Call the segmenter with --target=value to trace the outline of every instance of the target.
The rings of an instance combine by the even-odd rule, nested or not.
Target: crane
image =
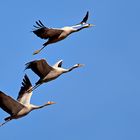
[[[1,124],[0,125],[1,126],[10,121],[14,119],[17,119],[25,116],[33,110],[39,109],[49,105],[55,104],[55,102],[51,101],[49,101],[43,105],[39,106],[38,106],[31,104],[30,105],[30,100],[32,95],[32,91],[28,89],[31,89],[32,87],[32,85],[27,75],[25,74],[24,78],[23,79],[22,85],[18,95],[17,100],[16,100],[2,92],[1,90],[0,93],[0,108],[1,108],[6,112],[9,114],[10,114],[10,116],[5,118],[5,122]]]
[[[77,32],[85,28],[88,28],[95,25],[86,23],[88,19],[89,13],[88,11],[85,16],[81,22],[73,26],[67,26],[60,28],[50,28],[45,26],[40,20],[35,22],[37,23],[35,24],[38,24],[33,26],[37,29],[33,30],[33,33],[42,39],[48,39],[47,42],[44,43],[42,48],[41,48],[38,50],[37,50],[33,53],[34,55],[37,54],[44,48],[48,45],[59,41],[64,39],[72,33]]]
[[[84,66],[83,64],[76,64],[73,66],[67,69],[63,68],[62,69],[62,64],[63,60],[60,60],[57,62],[52,66],[51,67],[45,59],[41,59],[39,60],[35,60],[25,64],[26,66],[25,70],[26,69],[30,69],[41,78],[36,82],[35,86],[30,90],[33,90],[42,84],[53,80],[55,79],[64,73],[70,72],[71,71],[76,68],[78,68]]]

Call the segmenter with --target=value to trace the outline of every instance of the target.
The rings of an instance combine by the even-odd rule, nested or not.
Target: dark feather
[[[24,106],[9,96],[8,96],[1,91],[0,92],[0,107],[5,111],[11,115],[16,115]]]
[[[43,23],[39,20],[40,26],[41,24],[44,28],[45,27]]]
[[[39,60],[32,61],[26,64],[26,68],[24,69],[30,69],[35,73],[41,78],[44,78],[53,68],[47,64],[49,63],[45,62],[47,61],[43,59]]]
[[[54,37],[57,37],[64,31],[60,29],[55,29],[46,27],[42,27],[42,28],[37,29],[32,32],[37,35],[39,37],[43,39],[46,39]]]
[[[58,67],[62,67],[62,65],[63,61],[61,61],[58,65]]]
[[[81,23],[86,23],[88,19],[89,14],[88,10],[84,18],[83,19],[80,23],[83,24]]]
[[[43,39],[46,39],[58,36],[63,32],[63,30],[50,28],[44,26],[44,25],[39,19],[38,23],[36,20],[36,24],[39,26],[33,25],[35,28],[38,28],[32,32],[37,35],[39,37]]]
[[[41,27],[42,27],[37,21],[36,20],[36,24]]]
[[[32,85],[27,75],[25,74],[22,84],[22,85],[19,92],[17,99],[18,100],[20,100],[25,93],[32,87]]]
[[[35,25],[33,25],[33,27],[37,28],[41,28]]]

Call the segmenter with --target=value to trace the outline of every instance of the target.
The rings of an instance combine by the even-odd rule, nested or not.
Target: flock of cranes
[[[23,79],[21,88],[18,95],[17,100],[16,100],[11,97],[0,91],[0,108],[2,109],[10,115],[4,119],[6,121],[0,124],[0,126],[1,126],[13,119],[17,119],[27,115],[29,113],[33,110],[42,108],[49,105],[55,104],[55,102],[51,101],[49,101],[43,105],[39,106],[34,105],[29,103],[32,95],[33,90],[35,89],[44,83],[54,80],[58,77],[64,73],[66,73],[72,71],[72,70],[80,67],[84,65],[82,64],[76,64],[69,68],[62,68],[62,63],[63,61],[61,60],[57,62],[52,66],[48,64],[48,63],[45,59],[41,59],[39,60],[35,60],[27,63],[25,69],[31,69],[34,73],[38,75],[40,79],[36,82],[34,86],[33,87],[26,73]],[[64,39],[72,33],[77,32],[85,28],[87,28],[95,25],[89,24],[87,23],[89,12],[87,12],[85,16],[81,22],[73,26],[66,26],[62,28],[49,28],[45,26],[44,25],[40,20],[36,21],[36,25],[34,25],[35,29],[33,32],[35,34],[42,39],[49,39],[43,45],[43,47],[33,53],[34,55],[37,54],[44,48],[48,45],[62,40]]]

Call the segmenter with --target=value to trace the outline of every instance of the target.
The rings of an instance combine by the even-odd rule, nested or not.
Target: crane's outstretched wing
[[[59,29],[49,28],[45,26],[44,25],[40,20],[38,22],[36,21],[37,26],[34,25],[35,28],[38,28],[34,30],[33,33],[37,35],[39,37],[43,39],[46,39],[59,36],[63,31],[64,30]]]
[[[0,92],[0,107],[5,111],[11,115],[15,115],[25,106],[21,104],[9,96],[8,96],[1,91]]]
[[[58,62],[53,65],[53,67],[62,67],[63,60],[59,60]]]
[[[25,73],[24,79],[23,77],[22,85],[19,92],[17,99],[19,102],[25,105],[31,104],[30,103],[30,99],[32,95],[32,91],[29,90],[32,88],[32,85],[27,75]]]
[[[89,14],[88,10],[85,16],[81,22],[80,23],[80,24],[85,23],[87,22]]]
[[[47,63],[45,59],[40,59],[42,60],[37,60],[29,62],[30,63],[25,64],[26,66],[25,70],[26,69],[30,69],[35,73],[41,78],[43,78],[54,68],[52,67]]]

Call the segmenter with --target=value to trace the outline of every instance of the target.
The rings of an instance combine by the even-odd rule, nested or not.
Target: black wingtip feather
[[[58,65],[58,67],[62,67],[63,61],[61,61]]]
[[[25,75],[22,82],[22,87],[20,88],[27,88],[27,89],[32,86],[32,85],[26,73]]]
[[[25,74],[21,84],[21,87],[18,95],[17,100],[20,100],[25,93],[29,93],[28,90],[30,90],[32,87],[32,85],[27,75]]]
[[[39,20],[35,22],[37,25],[38,26],[34,25],[33,26],[38,29],[39,28],[45,27],[43,23]]]
[[[88,10],[85,16],[81,22],[82,23],[86,23],[88,19],[89,15],[89,11]]]
[[[39,27],[43,27],[40,25],[41,24],[36,21],[36,23]]]
[[[39,20],[40,25],[42,25],[42,27],[45,27],[43,23]]]
[[[38,29],[39,28],[41,28],[35,25],[32,26]]]
[[[25,65],[25,70],[28,69],[32,68],[31,67],[31,62],[27,63]]]

